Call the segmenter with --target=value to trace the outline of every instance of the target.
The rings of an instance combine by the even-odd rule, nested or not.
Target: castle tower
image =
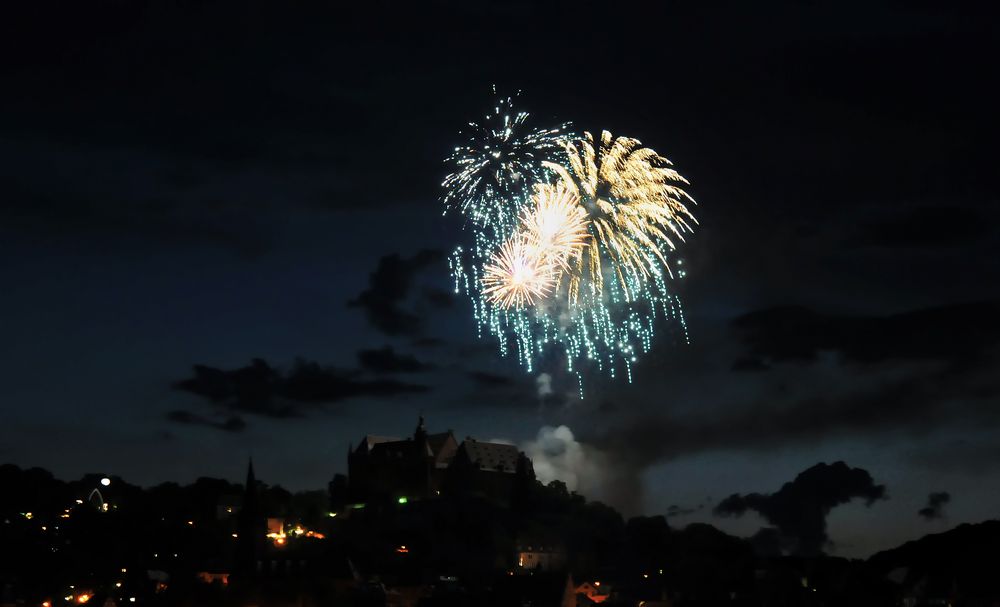
[[[418,443],[418,444],[422,441],[426,441],[427,437],[427,432],[426,430],[424,417],[421,414],[418,419],[418,423],[416,428],[414,432],[414,441]]]
[[[428,438],[423,415],[420,414],[413,438],[413,479],[414,483],[412,490],[415,494],[424,496],[429,494],[431,477],[433,466],[433,455]]]

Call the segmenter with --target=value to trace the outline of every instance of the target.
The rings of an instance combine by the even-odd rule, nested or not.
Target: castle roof
[[[369,451],[377,444],[396,442],[402,442],[402,439],[394,437],[372,435],[366,435],[358,447],[359,452],[364,447]]]
[[[451,461],[456,453],[458,448],[458,444],[454,437],[452,432],[450,431],[426,436],[428,445],[435,462],[438,467],[446,467]]]
[[[396,459],[409,457],[414,455],[431,456],[430,447],[424,444],[425,453],[419,453],[417,450],[419,444],[410,439],[380,441],[374,445],[369,449],[369,453],[374,457],[386,457]]]
[[[427,436],[428,443],[429,443],[433,452],[438,453],[445,445],[449,437],[453,434],[449,431],[444,433],[431,434]]]
[[[372,453],[377,452],[389,453],[395,456],[401,453],[410,452],[414,444],[412,439],[403,439],[394,437],[369,434],[364,437],[355,451]],[[427,451],[425,455],[434,457],[437,462],[442,463],[450,462],[457,450],[458,444],[450,430],[446,432],[427,435]]]
[[[499,471],[507,473],[516,473],[519,452],[517,447],[513,445],[500,443],[482,442],[468,437],[462,444],[461,448],[465,451],[470,462],[482,470]]]

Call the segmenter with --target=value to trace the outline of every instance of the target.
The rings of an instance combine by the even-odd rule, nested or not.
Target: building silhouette
[[[330,488],[346,495],[345,502],[356,504],[379,501],[422,499],[451,495],[477,495],[509,504],[516,488],[524,484],[526,478],[534,479],[533,467],[530,459],[514,445],[482,441],[468,437],[459,444],[452,430],[433,434],[427,432],[424,419],[421,415],[412,437],[403,439],[369,434],[362,439],[356,448],[349,446],[347,479],[335,478]]]

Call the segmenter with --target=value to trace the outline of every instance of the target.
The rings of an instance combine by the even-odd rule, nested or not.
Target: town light
[[[100,481],[100,484],[105,487],[110,486],[111,482],[111,479],[107,477],[103,477]]]

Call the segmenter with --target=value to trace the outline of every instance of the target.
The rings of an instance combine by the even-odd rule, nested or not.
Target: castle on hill
[[[477,495],[508,504],[519,482],[534,481],[534,472],[531,460],[513,444],[480,441],[470,437],[459,443],[451,430],[433,434],[427,432],[421,415],[412,437],[404,439],[367,434],[356,447],[348,447],[348,478],[335,479],[330,491],[341,495],[345,504],[361,504],[376,501],[423,499],[446,495]]]

